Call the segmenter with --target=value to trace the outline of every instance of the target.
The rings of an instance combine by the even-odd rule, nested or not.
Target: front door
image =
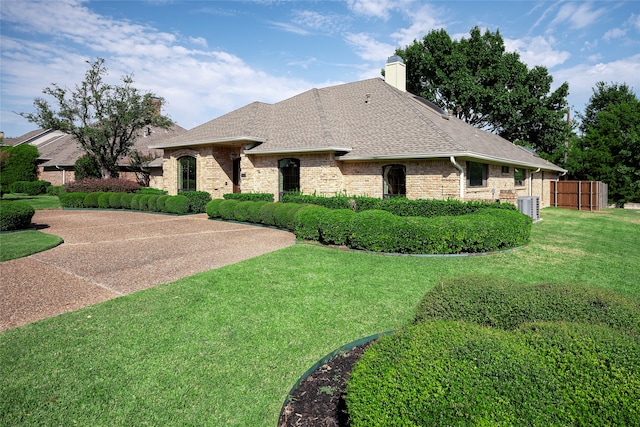
[[[236,157],[233,161],[233,178],[232,176],[233,184],[233,193],[240,193],[241,191],[240,185],[241,173],[241,169],[240,165],[241,163],[241,159]]]

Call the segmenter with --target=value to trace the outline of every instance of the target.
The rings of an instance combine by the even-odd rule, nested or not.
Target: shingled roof
[[[18,138],[15,138],[12,145],[16,145],[28,143],[37,147],[39,154],[39,165],[46,167],[73,167],[77,159],[82,156],[84,152],[72,135],[49,129],[39,129],[30,132]],[[149,127],[141,131],[137,136],[133,148],[139,151],[143,154],[150,154],[151,150],[148,146],[160,143],[165,140],[179,134],[186,132],[186,130],[178,125],[175,125],[168,130],[154,127]],[[128,159],[121,159],[119,163],[122,167],[129,164]],[[155,166],[161,166],[161,160]]]
[[[541,158],[537,155],[496,135],[476,128],[443,112],[422,98],[395,88],[378,77],[368,80],[311,90],[275,104],[253,103],[208,122],[151,148],[175,148],[195,145],[253,143],[253,147],[246,150],[247,154],[276,154],[315,152],[335,152],[338,160],[349,161],[420,159],[460,157],[485,161],[561,172],[565,170]]]

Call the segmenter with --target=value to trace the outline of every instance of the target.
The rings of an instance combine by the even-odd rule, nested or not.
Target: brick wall
[[[406,168],[406,183],[407,197],[411,199],[459,199],[459,171],[446,159],[400,161],[340,162],[335,160],[332,153],[285,155],[246,155],[240,152],[241,164],[240,188],[242,192],[272,193],[277,201],[279,194],[279,181],[278,160],[285,158],[297,158],[300,162],[300,184],[302,193],[330,196],[337,194],[346,194],[355,196],[383,197],[383,166],[391,164],[403,164]],[[153,186],[167,190],[171,194],[177,194],[178,172],[178,158],[187,155],[196,157],[197,179],[197,190],[210,192],[213,198],[221,198],[224,194],[233,192],[233,163],[231,153],[238,153],[237,148],[209,146],[192,149],[165,150],[163,177],[152,177]],[[465,200],[499,200],[516,204],[517,196],[528,196],[530,181],[533,195],[540,197],[541,207],[549,206],[550,180],[558,178],[556,173],[534,173],[531,182],[529,178],[530,170],[525,170],[525,178],[521,186],[514,187],[514,168],[510,166],[508,172],[503,172],[501,165],[489,165],[486,187],[467,188],[465,181]]]

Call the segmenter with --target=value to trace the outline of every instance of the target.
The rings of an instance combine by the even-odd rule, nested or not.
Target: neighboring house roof
[[[345,161],[390,160],[461,157],[561,172],[565,170],[541,158],[534,153],[495,135],[476,128],[454,117],[444,114],[437,108],[422,98],[395,88],[379,78],[310,90],[275,104],[253,103],[203,124],[185,133],[156,145],[151,148],[172,148],[211,144],[255,143],[252,148],[245,150],[247,154],[277,154],[312,152],[335,152],[337,159]]]
[[[85,153],[76,141],[73,136],[59,131],[39,129],[28,133],[18,138],[15,138],[15,145],[27,143],[36,146],[39,152],[39,165],[47,167],[73,167],[77,159]],[[173,127],[167,130],[150,126],[138,134],[133,148],[144,154],[149,154],[154,152],[148,146],[157,144],[178,134],[186,132],[186,130],[178,125],[174,125]],[[122,166],[128,165],[129,161],[126,157],[118,163]],[[161,162],[151,163],[150,167],[156,166],[157,167],[161,166]],[[155,153],[158,157],[162,157],[162,153]]]

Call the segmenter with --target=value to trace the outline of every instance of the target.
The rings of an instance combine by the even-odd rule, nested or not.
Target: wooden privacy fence
[[[580,210],[598,211],[608,206],[608,185],[599,181],[552,181],[550,190],[551,194],[551,206],[569,209]]]

